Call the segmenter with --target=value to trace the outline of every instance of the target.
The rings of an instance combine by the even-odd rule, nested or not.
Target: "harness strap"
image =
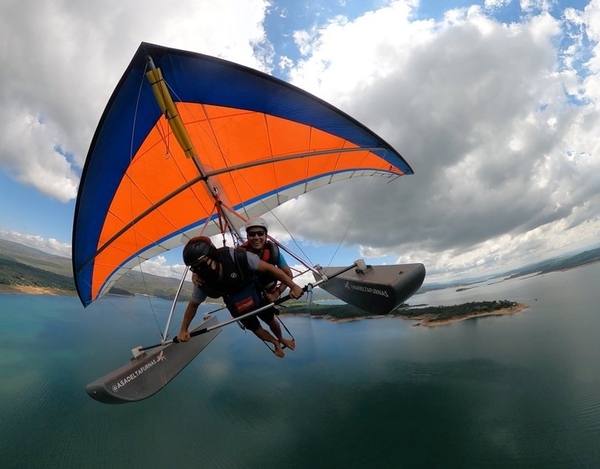
[[[280,323],[283,327],[290,337],[291,339],[295,341],[294,337],[284,323],[280,318],[279,315],[279,311],[277,314],[278,317],[276,318],[278,319]]]

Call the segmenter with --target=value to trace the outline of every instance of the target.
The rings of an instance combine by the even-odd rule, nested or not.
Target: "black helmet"
[[[209,238],[205,236],[198,236],[189,240],[183,250],[183,260],[186,265],[194,268],[204,257],[212,255],[217,250]]]

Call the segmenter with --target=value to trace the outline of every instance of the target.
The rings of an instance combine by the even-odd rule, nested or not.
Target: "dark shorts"
[[[267,324],[273,321],[274,317],[277,312],[276,308],[272,307],[265,310],[257,314],[258,315],[251,316],[240,321],[245,328],[253,332],[257,330],[260,326],[258,318]]]

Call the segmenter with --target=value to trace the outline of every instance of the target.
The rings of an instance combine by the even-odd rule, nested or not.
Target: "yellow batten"
[[[157,101],[162,111],[165,115],[170,126],[179,144],[188,158],[196,157],[197,155],[186,129],[178,113],[177,108],[171,97],[161,73],[160,69],[156,68],[148,71],[146,75],[151,84]]]

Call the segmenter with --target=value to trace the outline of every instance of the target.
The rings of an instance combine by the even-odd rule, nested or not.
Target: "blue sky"
[[[274,224],[273,232],[287,241],[287,234],[276,226],[275,217],[282,220],[314,262],[341,265],[362,256],[372,263],[425,262],[430,281],[493,273],[560,254],[597,246],[600,232],[600,112],[600,1],[498,0],[478,1],[267,1],[245,0],[222,2],[182,0],[165,11],[162,1],[92,1],[69,5],[29,1],[0,5],[0,22],[2,79],[0,129],[0,237],[69,255],[76,191],[89,144],[105,103],[140,42],[146,41],[223,57],[276,75],[338,106],[388,140],[411,164],[416,174],[384,186],[363,181],[328,187],[282,206],[269,218]],[[181,270],[178,252],[147,265],[150,271],[168,274]]]

